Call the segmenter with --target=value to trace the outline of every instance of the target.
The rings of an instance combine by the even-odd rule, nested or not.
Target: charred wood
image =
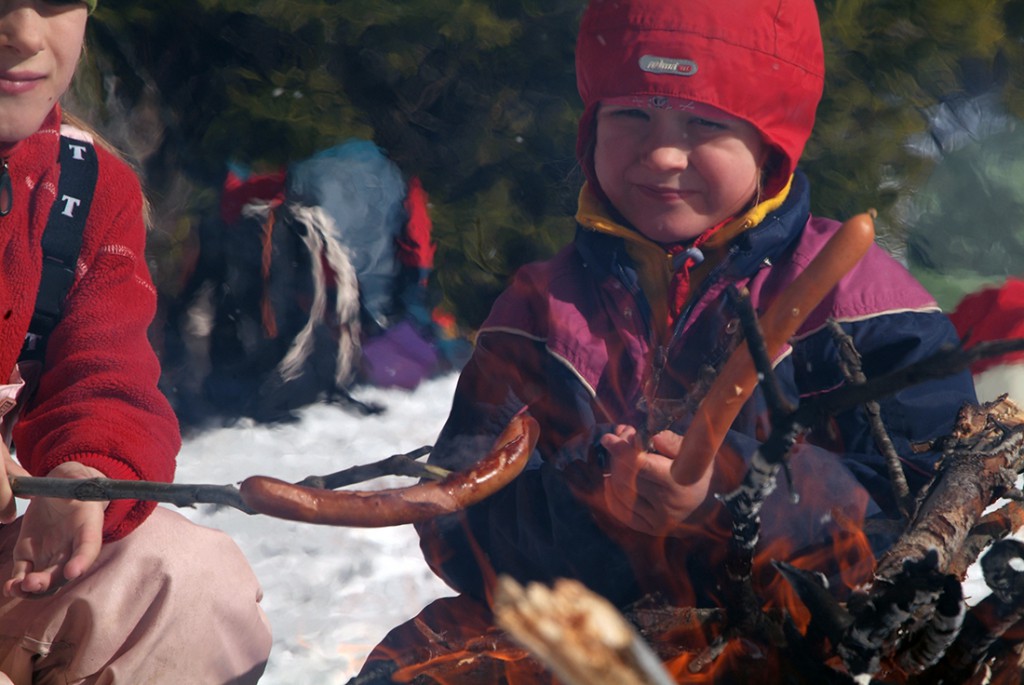
[[[775,566],[795,590],[798,596],[811,613],[812,622],[808,629],[808,635],[820,634],[833,645],[839,645],[854,619],[844,605],[838,602],[830,591],[828,581],[822,573],[797,568],[782,561],[774,561]]]
[[[919,673],[936,664],[952,645],[959,634],[964,621],[966,605],[964,601],[962,587],[958,579],[951,575],[946,575],[932,617],[913,639],[910,645],[900,656],[898,660],[899,665],[906,673],[913,674]]]
[[[904,563],[900,573],[888,579],[877,581],[854,615],[854,620],[845,632],[837,647],[837,652],[842,659],[848,671],[856,678],[873,675],[880,670],[881,662],[887,651],[893,647],[894,638],[913,621],[920,611],[934,606],[946,582],[945,576],[938,571],[938,555],[932,551],[920,559],[909,559]]]
[[[1024,529],[1024,507],[1020,502],[1008,501],[997,510],[983,516],[970,532],[961,548],[954,558],[949,569],[950,573],[961,578],[965,577],[970,566],[978,560],[982,553],[989,545],[1010,535],[1016,531]]]
[[[982,660],[992,646],[1012,627],[1024,618],[1024,572],[1021,565],[1024,561],[1024,544],[1016,540],[1003,540],[996,543],[982,559],[982,568],[986,582],[992,591],[991,595],[980,602],[970,613],[964,630],[951,651],[948,663],[957,670],[967,669]]]
[[[879,560],[876,575],[882,581],[898,576],[905,560],[920,560],[930,553],[937,554],[937,568],[948,571],[955,557],[980,519],[986,507],[1013,488],[1017,475],[1024,466],[1024,412],[1008,399],[1004,397],[981,406],[969,405],[962,408],[953,432],[943,446],[943,454],[938,473],[926,492],[914,519],[904,534]]]

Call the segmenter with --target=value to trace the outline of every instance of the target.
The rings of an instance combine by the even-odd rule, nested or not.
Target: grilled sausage
[[[539,429],[536,420],[522,412],[515,416],[497,440],[491,452],[471,468],[453,473],[438,481],[424,482],[409,487],[372,491],[339,491],[310,488],[264,476],[252,476],[241,482],[240,491],[243,502],[258,513],[285,519],[317,524],[356,527],[385,527],[418,522],[463,509],[495,493],[510,482],[523,470],[538,439]]]
[[[875,234],[873,214],[863,213],[847,219],[807,267],[771,304],[759,321],[763,333],[768,354],[774,357],[810,314],[839,281],[857,264],[873,242]],[[733,421],[757,385],[757,373],[748,347],[742,344],[732,353],[701,403],[671,469],[673,480],[684,485],[694,484],[705,476]]]

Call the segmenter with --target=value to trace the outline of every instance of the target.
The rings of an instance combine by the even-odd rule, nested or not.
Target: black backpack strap
[[[42,239],[43,262],[41,279],[33,315],[22,352],[22,357],[41,355],[46,339],[60,319],[65,299],[74,282],[85,226],[98,176],[98,162],[94,146],[90,143],[62,135],[60,139],[60,170],[57,192]]]

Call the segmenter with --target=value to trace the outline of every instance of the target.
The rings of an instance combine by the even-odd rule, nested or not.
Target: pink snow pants
[[[0,670],[16,685],[40,684],[51,685],[239,685],[257,682],[264,670],[271,645],[270,627],[260,607],[261,590],[242,552],[225,533],[194,524],[167,508],[159,507],[140,527],[123,539],[103,546],[100,557],[87,574],[48,596],[23,600],[0,597]],[[10,577],[19,520],[0,529],[0,579]]]

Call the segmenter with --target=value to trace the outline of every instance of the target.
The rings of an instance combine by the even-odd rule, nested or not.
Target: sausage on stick
[[[463,509],[495,493],[514,479],[523,469],[538,439],[539,428],[535,419],[522,412],[515,416],[497,440],[491,452],[471,468],[453,473],[441,480],[421,483],[413,486],[375,491],[337,491],[306,487],[266,476],[252,476],[242,482],[239,489],[243,502],[258,513],[279,518],[317,524],[356,527],[385,527],[418,522]]]
[[[779,294],[759,321],[769,356],[774,357],[839,281],[858,263],[873,242],[875,234],[872,212],[856,215],[846,220],[802,273]],[[683,485],[692,485],[706,476],[731,424],[757,385],[757,374],[748,347],[742,344],[732,353],[699,406],[671,468],[672,479]]]

